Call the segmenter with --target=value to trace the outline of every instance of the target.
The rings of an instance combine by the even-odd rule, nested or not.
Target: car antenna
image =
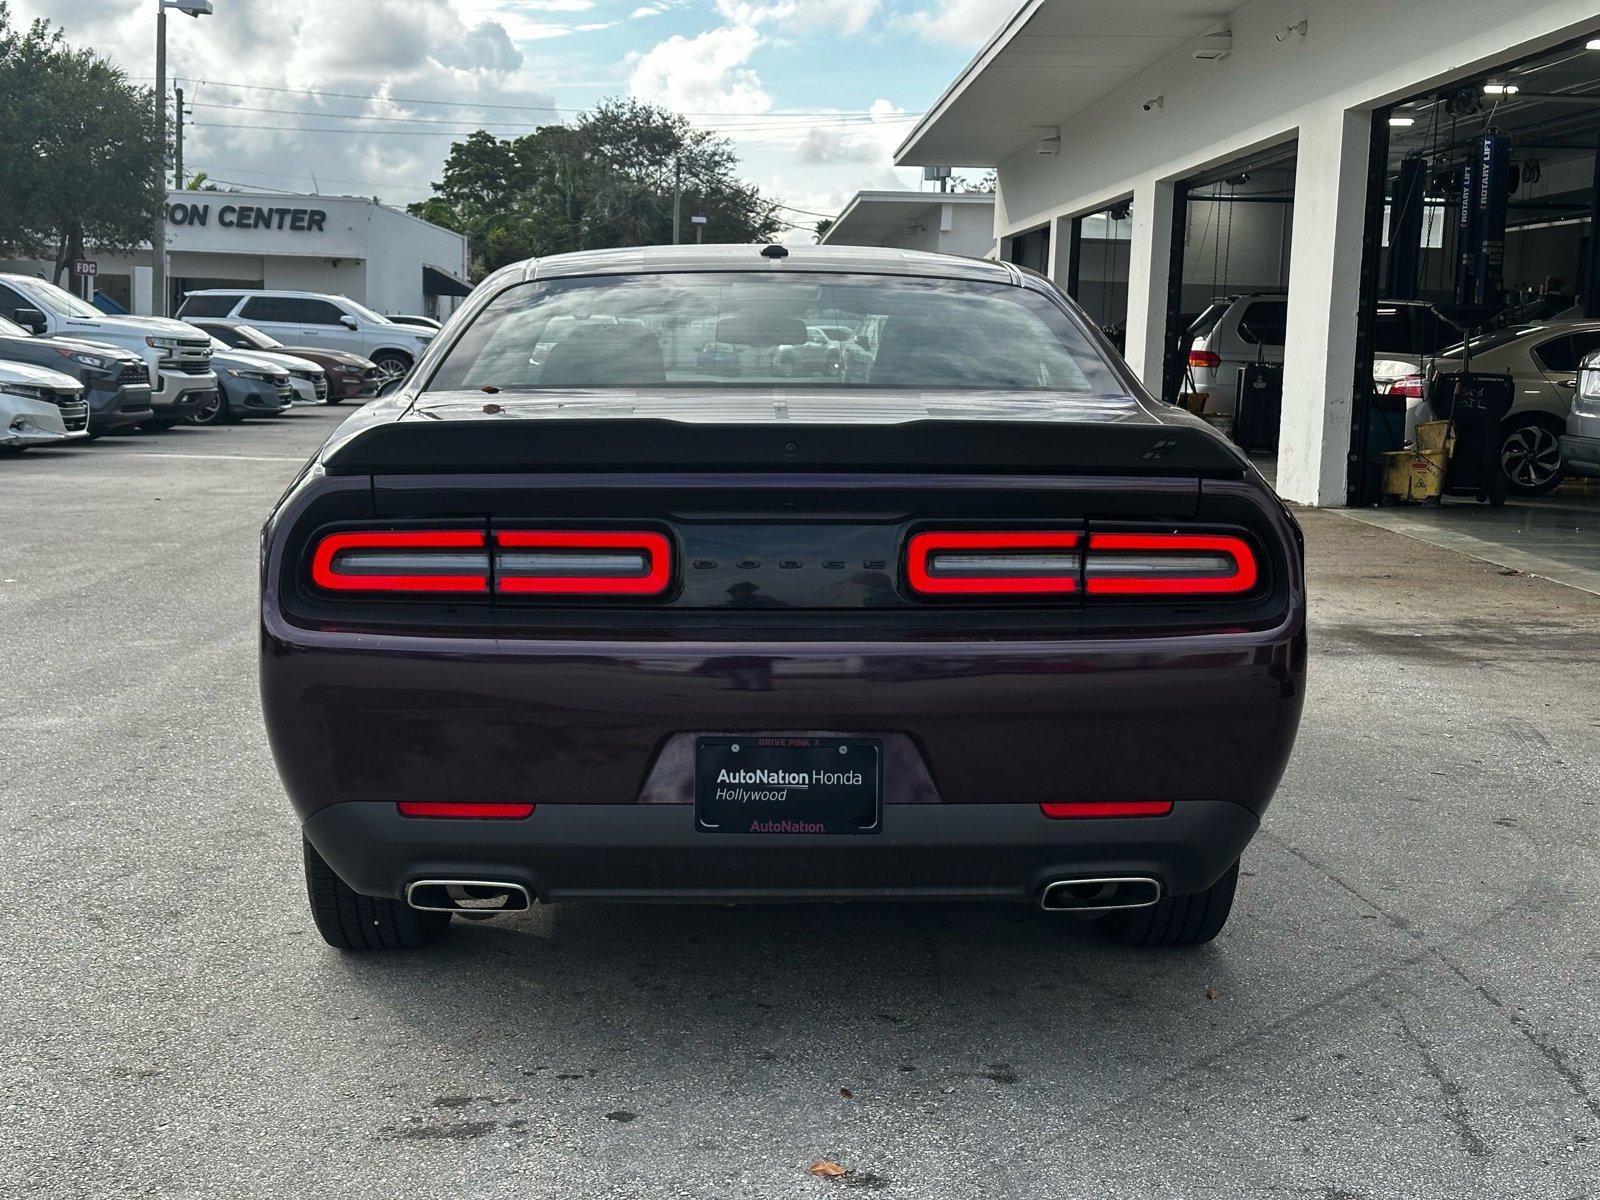
[[[771,259],[779,259],[787,257],[789,253],[788,249],[784,246],[780,244],[769,244],[761,250],[761,256]]]

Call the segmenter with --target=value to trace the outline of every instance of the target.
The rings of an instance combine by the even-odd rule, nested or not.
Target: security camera
[[[1164,108],[1164,94],[1146,101],[1142,105],[1142,109],[1147,112],[1158,109]]]

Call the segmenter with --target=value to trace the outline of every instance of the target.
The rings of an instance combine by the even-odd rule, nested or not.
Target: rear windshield
[[[428,386],[435,390],[491,387],[510,390],[657,387],[731,388],[788,384],[847,388],[1044,390],[1084,395],[1122,395],[1124,389],[1077,322],[1039,293],[1011,285],[919,278],[790,272],[766,274],[724,272],[587,277],[522,284],[500,295],[476,318],[448,353]]]

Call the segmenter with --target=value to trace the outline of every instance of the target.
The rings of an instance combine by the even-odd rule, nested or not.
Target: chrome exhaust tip
[[[524,886],[513,882],[470,880],[419,880],[408,885],[404,894],[409,907],[422,911],[485,915],[529,909],[531,903],[530,894]]]
[[[1050,882],[1041,890],[1038,902],[1043,910],[1055,912],[1093,913],[1148,907],[1159,902],[1164,891],[1159,880],[1148,877],[1106,877],[1081,879],[1063,879]]]

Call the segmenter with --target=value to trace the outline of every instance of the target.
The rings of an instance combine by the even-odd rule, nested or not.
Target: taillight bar
[[[996,531],[992,532],[929,532],[912,535],[908,544],[907,578],[912,591],[923,595],[1074,594],[1079,586],[1081,536],[1078,532]]]
[[[1118,534],[1090,534],[1085,565],[1085,591],[1090,595],[1235,595],[1252,591],[1259,577],[1256,557],[1248,542],[1238,536],[1215,534]]]
[[[495,532],[494,572],[496,592],[509,594],[576,595],[649,597],[664,594],[670,586],[672,571],[671,541],[663,534],[647,531],[606,531],[537,530]]]
[[[1087,801],[1082,802],[1041,803],[1040,807],[1044,816],[1053,819],[1081,819],[1165,816],[1173,810],[1173,801]]]
[[[325,535],[317,544],[311,561],[311,576],[317,587],[330,591],[455,593],[487,593],[489,589],[489,557],[483,532],[451,530],[344,532]]]
[[[525,819],[533,813],[536,806],[532,803],[401,801],[397,805],[399,813],[404,816],[422,818],[477,819]]]

